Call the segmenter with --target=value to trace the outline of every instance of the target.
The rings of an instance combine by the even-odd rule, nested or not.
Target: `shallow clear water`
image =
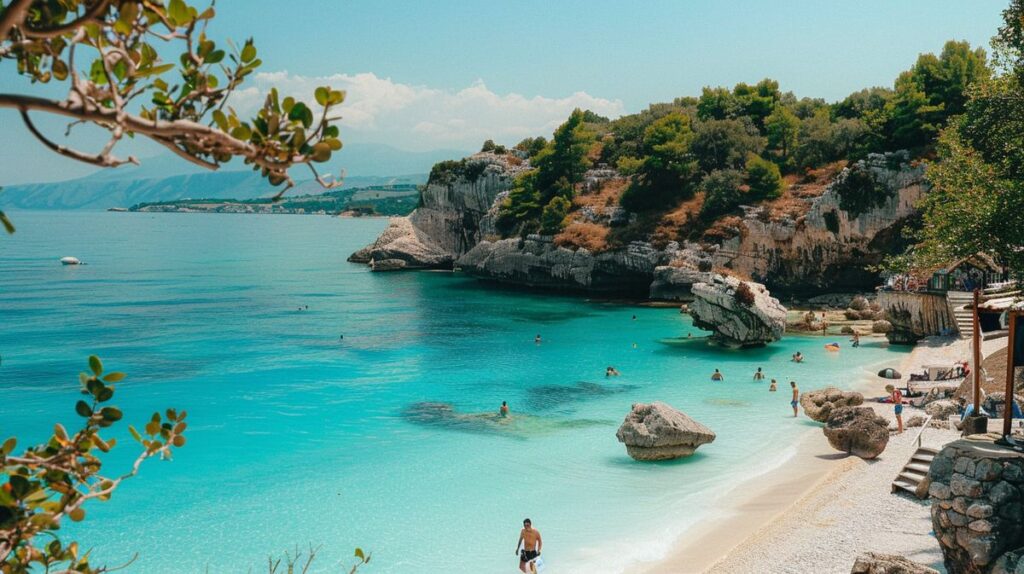
[[[358,545],[373,552],[371,573],[515,572],[513,550],[522,518],[531,517],[544,536],[548,572],[617,572],[632,560],[656,558],[688,525],[713,512],[721,494],[740,481],[785,461],[791,444],[810,423],[790,418],[788,381],[795,378],[804,390],[828,384],[844,385],[901,357],[880,342],[827,354],[820,338],[790,337],[763,350],[728,351],[677,338],[700,334],[678,310],[645,308],[493,288],[451,273],[374,274],[344,259],[382,230],[385,220],[291,216],[20,212],[13,214],[18,234],[0,238],[0,434],[40,440],[56,421],[73,422],[78,376],[88,354],[100,354],[108,369],[128,372],[115,397],[128,422],[143,423],[151,412],[171,405],[189,411],[189,442],[172,463],[150,462],[107,503],[92,505],[87,521],[70,529],[108,565],[139,555],[132,572],[258,572],[266,556],[299,546],[322,545],[319,571],[333,570]],[[632,402],[665,400],[715,430],[718,439],[687,460],[660,464],[635,464],[613,436]],[[482,417],[446,416],[417,402],[447,402],[459,414],[492,413],[507,399],[515,416],[504,425]],[[123,470],[135,453],[123,427],[109,466]],[[750,379],[758,365],[780,382],[777,394]],[[57,259],[76,255],[89,265],[63,268]],[[801,366],[787,360],[799,348],[808,358]],[[708,380],[715,366],[726,374],[724,384]],[[623,376],[605,379],[607,365],[618,367]]]

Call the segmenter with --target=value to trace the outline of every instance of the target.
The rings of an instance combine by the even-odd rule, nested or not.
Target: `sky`
[[[614,117],[681,96],[700,94],[700,88],[775,78],[785,92],[835,101],[860,88],[891,84],[899,72],[910,67],[919,53],[940,51],[945,40],[956,39],[987,47],[1008,0],[649,0],[637,3],[608,0],[429,1],[393,0],[218,0],[210,33],[216,38],[255,38],[263,64],[260,74],[231,101],[241,112],[253,109],[270,86],[307,99],[317,85],[329,85],[349,91],[342,110],[342,139],[347,143],[385,143],[401,149],[420,151],[435,149],[475,150],[485,138],[510,145],[527,136],[548,135],[576,106]],[[0,109],[0,185],[66,179],[88,173],[95,168],[53,156],[26,133],[15,113]],[[16,75],[11,62],[0,63],[0,92],[36,90]],[[84,129],[71,142],[94,147],[102,142]],[[41,125],[58,139],[63,133],[63,122],[41,120]],[[142,157],[158,153],[157,147],[134,143],[129,150]],[[61,97],[55,86],[43,89],[46,94]]]

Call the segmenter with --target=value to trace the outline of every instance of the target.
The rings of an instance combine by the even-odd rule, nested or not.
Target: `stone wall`
[[[929,471],[932,524],[942,550],[947,571],[959,574],[1010,574],[1024,572],[1020,555],[1024,550],[1024,508],[1021,496],[1024,485],[1024,454],[993,444],[998,435],[976,435],[950,443],[933,460]]]
[[[956,324],[944,295],[914,292],[902,292],[880,291],[876,300],[884,311],[893,328],[886,335],[890,342],[900,344],[913,344],[924,337],[943,334],[945,332],[956,331]]]

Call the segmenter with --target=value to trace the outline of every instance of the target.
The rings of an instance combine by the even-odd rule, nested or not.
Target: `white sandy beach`
[[[687,533],[661,562],[636,565],[636,574],[726,573],[849,573],[857,555],[869,551],[901,555],[943,571],[941,551],[932,534],[928,503],[891,492],[891,483],[916,449],[921,427],[908,429],[901,435],[892,435],[884,453],[872,462],[833,451],[820,431],[809,430],[797,446],[797,454],[782,467],[743,483],[727,496],[728,506],[722,509],[720,516]],[[919,343],[898,367],[905,375],[919,371],[925,364],[944,364],[969,358],[970,340],[931,338]],[[959,431],[928,428],[921,434],[923,445],[939,447],[959,437]],[[884,395],[885,380],[877,379],[864,382],[857,388],[868,397]],[[985,342],[982,354],[987,355],[1006,344],[1005,339]],[[883,416],[894,421],[891,405],[869,402]],[[923,411],[909,407],[904,412],[904,421]]]

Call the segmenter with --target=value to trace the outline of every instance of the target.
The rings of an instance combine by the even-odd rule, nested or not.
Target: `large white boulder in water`
[[[636,460],[643,461],[668,460],[692,455],[699,446],[712,442],[716,437],[715,432],[681,412],[662,402],[654,402],[650,404],[635,403],[616,434],[618,440],[626,445],[627,453]]]
[[[780,339],[785,331],[787,309],[772,297],[763,285],[717,274],[708,282],[695,283],[691,288],[694,300],[689,306],[689,312],[698,328],[713,332],[712,339],[723,346],[737,347],[760,346]]]

